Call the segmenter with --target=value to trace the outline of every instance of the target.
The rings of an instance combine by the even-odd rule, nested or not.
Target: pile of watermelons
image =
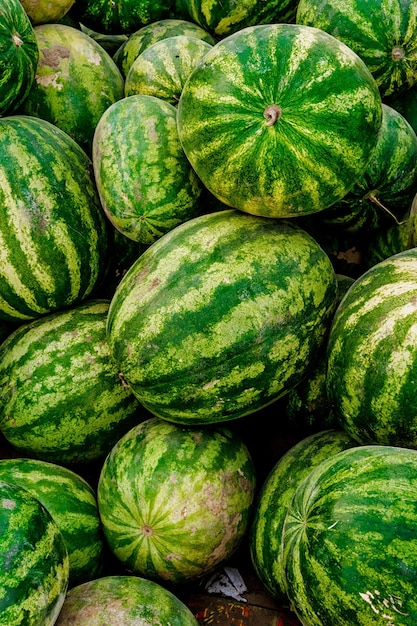
[[[1,0],[0,15],[0,432],[4,442],[0,460],[0,626],[100,625],[195,626],[198,618],[175,591],[214,572],[244,544],[259,581],[273,598],[293,611],[303,626],[415,626],[417,622],[417,140],[417,0],[275,0],[235,2],[215,0]]]

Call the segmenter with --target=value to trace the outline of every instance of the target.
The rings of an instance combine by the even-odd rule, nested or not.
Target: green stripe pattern
[[[320,211],[343,198],[366,168],[376,144],[382,116],[381,99],[375,82],[362,60],[345,45],[326,33],[311,27],[292,24],[268,24],[246,28],[228,37],[214,46],[190,75],[183,89],[178,108],[178,126],[180,139],[187,157],[207,188],[225,204],[250,213],[272,217],[294,217]]]
[[[105,460],[101,471],[97,492],[99,511],[108,545],[115,555],[129,571],[157,581],[185,582],[203,576],[234,553],[246,533],[252,508],[256,484],[255,470],[249,451],[239,436],[225,428],[189,428],[152,417],[135,427],[120,439]]]
[[[57,618],[65,598],[68,585],[69,567],[67,551],[62,535],[48,511],[24,488],[1,481],[0,488],[0,626],[53,626]]]
[[[69,135],[90,155],[94,130],[101,116],[110,105],[124,96],[124,81],[118,68],[108,53],[95,41],[82,31],[63,24],[41,24],[34,29],[40,52],[35,79],[29,92],[19,111],[23,114],[42,118],[56,125]]]
[[[329,258],[307,233],[291,223],[253,216],[229,209],[200,216],[177,227],[148,248],[123,277],[110,304],[107,327],[110,350],[123,376],[143,405],[156,415],[179,423],[198,424],[233,419],[255,411],[283,395],[305,375],[328,330],[337,295],[337,280]]]
[[[198,25],[185,19],[167,18],[162,20],[158,20],[147,25],[130,34],[127,40],[121,45],[113,56],[113,59],[119,68],[123,76],[126,78],[131,66],[137,57],[146,49],[152,45],[166,38],[177,36],[187,36],[201,39],[212,45],[216,44],[216,39],[209,33]]]
[[[23,324],[2,343],[0,353],[0,428],[8,441],[20,452],[47,461],[66,465],[89,462],[104,457],[121,435],[141,419],[142,413],[136,399],[120,378],[117,369],[110,356],[106,336],[106,321],[109,303],[105,301],[88,301],[77,307],[43,317],[28,324]]]
[[[95,185],[91,162],[83,150],[65,132],[46,121],[29,116],[15,115],[0,119],[0,143],[2,156],[0,166],[0,317],[14,321],[23,322],[74,304],[86,298],[103,278],[106,267],[109,244],[108,228]]]
[[[417,580],[417,539],[415,527],[416,510],[417,451],[398,447],[370,445],[350,448],[336,454],[321,462],[300,484],[288,509],[283,531],[283,559],[288,596],[302,624],[313,626],[363,626],[379,625],[408,626],[417,622],[417,601],[415,592]]]
[[[235,2],[231,0],[183,0],[183,5],[192,20],[217,37],[223,38],[241,29],[254,25],[281,22],[285,23],[292,22],[295,18],[297,2],[293,0],[270,0],[266,2],[260,2],[256,0],[247,0],[243,2]]]
[[[376,4],[367,0],[300,0],[297,10],[296,20],[298,24],[313,26],[329,33],[345,43],[361,57],[373,75],[383,97],[391,95],[407,89],[417,83],[417,6],[413,0],[381,0]]]
[[[282,532],[287,511],[296,490],[301,481],[317,466],[325,459],[339,452],[357,444],[348,434],[340,430],[329,429],[314,433],[302,439],[288,450],[278,461],[272,469],[264,482],[258,496],[250,529],[249,542],[251,560],[257,574],[266,589],[275,599],[284,604],[288,604],[283,567],[282,540]]]
[[[65,467],[56,464],[34,459],[22,458],[0,459],[0,481],[11,483],[25,489],[45,507],[61,532],[68,553],[69,563],[69,586],[71,587],[96,577],[100,574],[103,563],[103,556],[104,544],[95,493],[90,485],[78,474]]]
[[[199,38],[182,35],[177,35],[157,42],[143,51],[136,59],[130,69],[125,81],[125,95],[129,96],[139,93],[160,98],[177,107],[185,83],[194,68],[201,62],[205,55],[213,46]]]
[[[116,102],[105,111],[96,128],[93,141],[93,163],[95,179],[103,210],[115,228],[127,237],[143,244],[150,244],[179,224],[199,214],[202,185],[183,152],[176,125],[176,108],[160,98],[150,95],[136,94]]]
[[[417,330],[417,285],[415,280],[417,269],[417,250],[413,248],[385,259],[362,274],[349,289],[335,314],[328,342],[328,363],[327,386],[329,399],[341,425],[359,442],[398,445],[413,448],[417,447],[416,420],[417,407],[414,391],[416,375],[417,351],[415,337]]]
[[[0,115],[10,114],[15,111],[28,94],[34,78],[39,55],[38,46],[34,30],[28,16],[19,0],[2,0],[0,8]]]
[[[198,622],[189,609],[178,597],[158,583],[137,576],[123,575],[112,575],[93,580],[71,589],[67,595],[57,622],[55,626],[85,626],[87,618],[89,626],[101,626],[105,624],[134,624],[150,626],[198,626]]]

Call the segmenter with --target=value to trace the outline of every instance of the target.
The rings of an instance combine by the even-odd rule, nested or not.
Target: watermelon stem
[[[404,49],[398,46],[395,46],[392,50],[392,58],[395,62],[396,61],[403,59],[405,55],[404,53]]]
[[[395,215],[395,214],[390,211],[373,193],[367,194],[367,198],[376,205],[382,209],[390,216],[391,216],[397,225],[401,225],[405,223],[405,220],[399,221]]]
[[[275,104],[271,104],[265,109],[263,114],[266,120],[267,119],[268,120],[266,124],[266,126],[271,126],[275,124],[277,120],[281,117],[282,113],[282,109],[277,105]]]

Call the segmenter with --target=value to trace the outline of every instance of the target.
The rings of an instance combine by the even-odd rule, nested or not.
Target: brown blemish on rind
[[[39,67],[46,66],[53,68],[58,68],[60,65],[62,59],[71,57],[71,51],[67,47],[60,45],[56,45],[50,48],[41,48],[40,51],[42,53],[39,60]]]

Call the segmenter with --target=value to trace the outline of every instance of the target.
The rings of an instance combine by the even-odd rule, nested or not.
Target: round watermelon
[[[23,487],[0,481],[0,623],[7,626],[53,626],[62,607],[68,587],[69,565],[67,550],[61,532],[46,508]]]
[[[33,27],[27,14],[19,0],[2,0],[0,7],[0,116],[14,112],[28,94],[34,79],[39,55],[38,45]]]
[[[91,161],[77,143],[63,131],[47,121],[30,116],[15,115],[0,118],[0,144],[2,157],[0,163],[0,259],[0,317],[6,320],[24,322],[78,303],[87,298],[103,279],[108,264],[109,242],[109,231],[94,181]]]
[[[415,279],[417,268],[417,248],[412,248],[388,258],[373,266],[358,278],[342,299],[333,319],[327,346],[327,387],[329,400],[341,426],[360,443],[375,443],[417,448],[416,421],[417,409],[414,388],[417,381],[417,345],[415,339],[417,319],[417,284]]]
[[[94,132],[92,157],[95,179],[103,210],[114,227],[124,235],[142,244],[150,244],[179,224],[199,214],[200,210],[199,199],[202,189],[202,185],[184,154],[178,135],[176,121],[176,108],[170,103],[151,95],[136,94],[115,103],[104,112]]]
[[[198,626],[198,622],[186,605],[175,595],[157,583],[137,576],[125,575],[110,575],[84,583],[71,589],[68,593],[55,626],[101,626],[105,625],[138,626]]]
[[[246,533],[252,508],[256,484],[255,468],[248,449],[239,436],[225,428],[202,428],[181,426],[153,417],[134,427],[120,439],[106,458],[100,474],[97,492],[99,511],[106,540],[112,552],[128,571],[157,581],[184,582],[202,577],[234,554]]]
[[[35,78],[27,97],[20,108],[20,113],[45,119],[59,127],[75,140],[90,156],[94,131],[97,124],[102,115],[109,106],[124,96],[124,82],[120,72],[115,63],[102,46],[80,30],[63,24],[41,24],[34,29],[40,52]]]
[[[25,489],[44,506],[51,516],[61,533],[67,550],[69,562],[69,587],[80,584],[98,576],[103,566],[104,544],[95,493],[89,483],[78,474],[63,466],[38,460],[20,457],[0,460],[0,481],[11,483]]]
[[[106,323],[109,301],[88,301],[75,307],[45,316],[30,323],[21,325],[0,345],[0,429],[5,437],[20,453],[46,461],[67,465],[85,463],[104,458],[121,435],[147,415],[118,374],[118,370],[111,358],[106,338]]]
[[[206,187],[225,204],[249,213],[270,217],[292,217],[319,212],[343,198],[365,171],[375,148],[382,119],[381,99],[374,79],[363,61],[347,46],[327,33],[311,27],[293,24],[268,24],[245,28],[225,38],[214,46],[190,75],[182,91],[178,107],[178,129],[183,148],[191,164]]]
[[[174,0],[118,0],[118,2],[109,2],[109,0],[77,0],[72,11],[73,16],[86,26],[100,33],[107,34],[117,34],[131,33],[143,26],[158,20],[167,18]]]
[[[229,420],[254,412],[282,396],[305,376],[324,341],[333,315],[337,296],[337,279],[329,258],[312,237],[290,222],[253,216],[230,209],[202,215],[178,226],[149,247],[130,268],[121,281],[111,301],[107,323],[108,339],[111,353],[123,377],[139,400],[151,413],[177,423],[199,424]]]
[[[347,626],[382,625],[409,626],[417,622],[417,600],[415,592],[417,581],[417,534],[415,520],[416,505],[415,488],[417,477],[417,451],[399,447],[367,445],[347,449],[329,457],[316,466],[298,486],[287,510],[283,530],[283,562],[287,593],[292,606],[304,626]]]

